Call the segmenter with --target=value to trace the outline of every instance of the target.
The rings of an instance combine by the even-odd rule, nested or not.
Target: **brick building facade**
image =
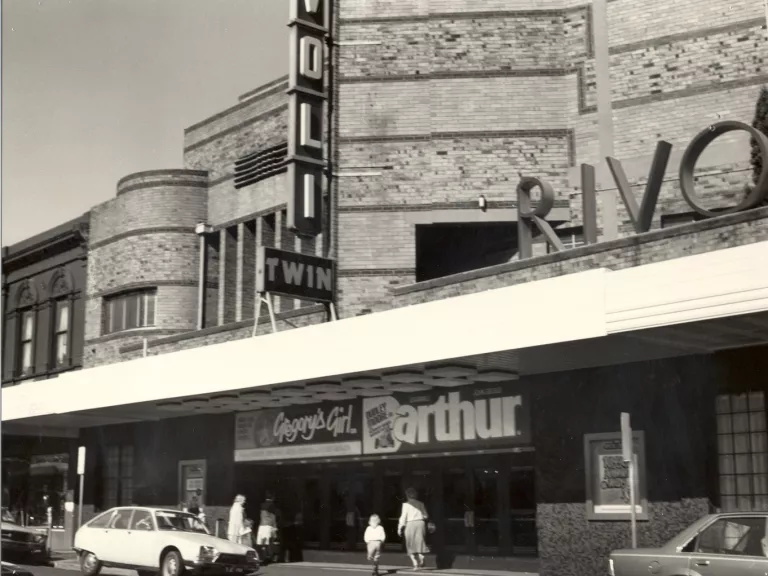
[[[457,462],[435,459],[421,475],[371,459],[375,475],[348,461],[278,472],[264,462],[241,463],[232,458],[238,392],[258,384],[239,382],[249,338],[272,332],[266,315],[254,331],[256,247],[267,246],[337,259],[337,324],[358,327],[373,347],[396,348],[419,324],[409,315],[444,300],[540,286],[568,278],[628,277],[635,268],[642,281],[626,283],[646,298],[674,289],[648,280],[644,271],[670,263],[697,270],[711,253],[753,254],[768,243],[768,207],[698,222],[681,197],[677,177],[680,155],[693,136],[720,118],[751,122],[759,85],[768,81],[763,65],[765,28],[760,2],[753,0],[630,4],[623,0],[608,0],[615,150],[632,185],[644,185],[656,142],[662,138],[674,146],[651,232],[635,236],[622,206],[620,239],[582,246],[579,164],[599,162],[591,6],[577,1],[337,0],[333,29],[336,45],[332,62],[333,184],[325,207],[331,231],[308,241],[286,228],[288,103],[285,77],[243,95],[237,104],[188,128],[184,134],[184,169],[133,173],[117,183],[116,196],[90,211],[83,363],[88,375],[71,386],[85,386],[104,373],[139,387],[137,373],[153,379],[161,395],[90,406],[104,422],[80,427],[79,441],[88,447],[88,512],[134,501],[171,507],[184,497],[184,469],[209,470],[205,500],[213,523],[221,526],[234,491],[291,490],[325,506],[332,500],[344,513],[388,505],[382,500],[354,502],[332,490],[347,475],[379,495],[393,488],[380,477],[428,488],[440,522],[439,546],[471,565],[513,569],[515,557],[537,551],[543,576],[585,576],[600,572],[609,549],[625,545],[627,523],[587,520],[582,439],[585,434],[613,431],[620,411],[628,409],[647,435],[649,519],[640,532],[645,545],[657,544],[730,496],[719,483],[715,400],[724,394],[764,391],[765,386],[737,368],[745,357],[725,350],[744,346],[751,361],[757,361],[767,340],[762,309],[735,308],[723,316],[751,313],[757,317],[714,325],[715,316],[669,317],[668,324],[691,323],[681,329],[637,321],[626,339],[607,328],[571,337],[592,309],[577,298],[605,289],[602,284],[541,297],[547,326],[526,315],[529,340],[467,354],[463,364],[520,376],[504,385],[530,387],[532,438],[524,448],[506,446],[499,458],[474,456],[465,480],[473,489],[492,484],[500,517],[477,518],[495,529],[448,530],[471,517],[452,517],[443,495],[457,487],[440,474]],[[523,175],[550,181],[559,195],[550,216],[570,250],[553,254],[539,241],[531,259],[518,259],[515,188]],[[725,136],[710,146],[697,167],[699,194],[715,205],[732,205],[749,178],[746,140]],[[280,296],[275,312],[281,339],[303,351],[316,346],[305,333],[331,334],[326,309],[314,303]],[[195,363],[188,350],[213,354],[236,347],[215,379],[218,393],[207,410],[210,382],[183,389],[179,357]],[[319,532],[306,538],[313,549],[356,551],[356,534],[344,519],[303,507],[298,513],[316,513]],[[268,378],[271,338],[254,339],[250,379]],[[632,305],[616,298],[593,309],[607,325],[630,321]],[[503,316],[520,303],[494,300],[496,308],[456,309],[456,326],[478,320],[466,316]],[[269,385],[340,377],[347,371],[287,377],[288,366]],[[682,429],[708,437],[701,445],[694,435],[662,450],[662,440]],[[471,333],[445,333],[446,348],[470,347]],[[380,318],[404,318],[388,333],[364,330]],[[167,371],[142,372],[146,357],[167,357]],[[500,464],[499,481],[474,475]],[[669,400],[669,418],[656,418],[655,409]],[[281,399],[259,408],[292,406]],[[687,292],[675,305],[697,300]],[[112,366],[124,362],[127,377]],[[418,370],[429,369],[427,353]],[[46,419],[44,408],[29,409]],[[568,476],[568,487],[553,481]]]

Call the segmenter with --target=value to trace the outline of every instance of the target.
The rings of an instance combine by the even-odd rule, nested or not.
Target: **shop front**
[[[349,551],[364,550],[363,534],[371,513],[381,516],[388,538],[387,549],[402,551],[402,541],[397,537],[398,521],[406,487],[414,487],[424,502],[437,528],[430,543],[437,556],[536,556],[536,541],[534,464],[528,396],[518,382],[501,382],[490,385],[435,388],[421,392],[418,384],[399,386],[414,392],[239,413],[236,424],[235,477],[236,489],[247,497],[249,515],[257,517],[260,503],[269,495],[274,496],[284,525],[289,527],[304,549]],[[349,386],[364,386],[363,380]]]

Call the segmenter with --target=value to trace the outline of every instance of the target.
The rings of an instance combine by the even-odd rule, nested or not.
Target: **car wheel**
[[[87,551],[82,553],[80,559],[81,571],[84,576],[98,576],[102,568],[101,563],[93,553]]]
[[[162,576],[180,576],[183,572],[183,563],[180,555],[176,550],[171,550],[164,556],[162,564]]]

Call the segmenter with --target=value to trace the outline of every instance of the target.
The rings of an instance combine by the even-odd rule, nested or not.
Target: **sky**
[[[279,0],[2,0],[2,167],[2,245],[10,245],[84,214],[93,206],[114,197],[117,180],[130,173],[154,169],[183,167],[183,129],[236,104],[239,95],[288,73],[288,2]]]

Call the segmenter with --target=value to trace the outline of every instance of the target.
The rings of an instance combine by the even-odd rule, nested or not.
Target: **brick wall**
[[[91,212],[91,240],[89,246],[85,336],[84,367],[90,367],[119,360],[118,345],[194,328],[196,324],[199,245],[193,227],[206,218],[207,200],[206,195],[207,173],[203,171],[169,170],[139,173],[123,178],[117,185],[117,197],[94,208]],[[155,325],[144,329],[108,335],[102,335],[103,297],[138,288],[157,288]]]
[[[594,68],[590,8],[580,0],[486,0],[477,3],[466,0],[337,0],[336,100],[337,159],[334,220],[339,267],[339,311],[345,316],[388,308],[393,289],[413,282],[416,263],[414,211],[472,206],[480,194],[514,208],[518,178],[529,175],[546,179],[570,205],[574,223],[580,223],[580,191],[573,177],[580,162],[598,161]],[[620,1],[609,1],[609,13],[615,129],[615,155],[624,161],[632,184],[642,186],[657,138],[671,140],[678,154],[696,132],[720,116],[748,120],[752,113],[757,82],[761,79],[759,7],[746,0],[729,3],[711,0],[695,11],[683,0],[675,0],[672,8]],[[280,209],[285,200],[286,176],[279,175],[236,191],[233,180],[235,159],[286,139],[287,115],[284,77],[244,96],[238,104],[185,130],[184,166],[209,173],[205,211],[209,225],[243,231],[243,223]],[[208,324],[234,325],[252,313],[252,293],[245,290],[249,271],[236,272],[233,255],[245,254],[253,242],[239,242],[235,234],[223,252],[219,241],[209,253],[207,300]],[[745,164],[739,153],[721,151],[745,146],[744,139],[725,138],[699,164],[699,191],[722,204],[741,195]],[[118,275],[148,278],[170,274],[157,238],[131,243],[158,264],[132,268],[118,261],[130,258],[131,248],[117,246],[94,253],[94,260],[108,271],[95,274],[93,290],[103,292],[119,285]],[[661,215],[689,210],[681,200],[672,161],[658,207],[656,228]],[[308,252],[321,253],[322,242],[309,247],[288,234],[279,216],[274,236],[278,246]],[[161,245],[187,257],[199,250],[196,242]],[[122,232],[119,215],[110,220],[105,213],[103,230]],[[123,211],[140,202],[142,190],[125,195]],[[300,305],[294,300],[277,301],[277,310],[290,313]],[[270,231],[253,229],[256,242],[270,243]],[[142,216],[149,227],[164,217],[154,211]],[[187,277],[173,278],[188,283],[196,278],[196,267],[191,266]],[[630,233],[625,210],[620,206],[623,233]],[[657,22],[653,19],[671,10],[676,13]],[[94,321],[101,314],[91,305]],[[182,328],[169,319],[166,327]]]

